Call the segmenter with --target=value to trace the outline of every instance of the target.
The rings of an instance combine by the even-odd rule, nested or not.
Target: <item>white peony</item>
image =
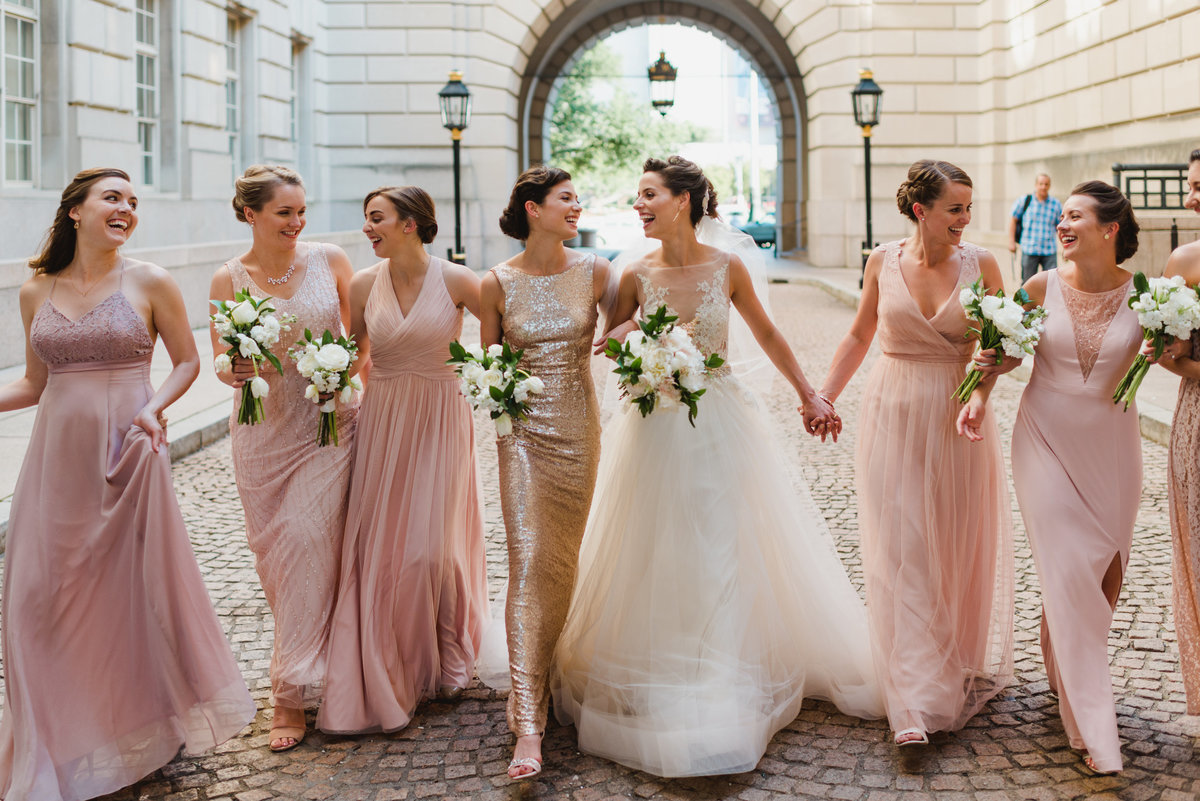
[[[974,291],[969,287],[965,287],[960,291],[959,298],[959,303],[964,307],[966,307],[973,303],[977,298]]]
[[[216,372],[222,374],[229,373],[232,368],[232,362],[230,356],[225,353],[221,353],[214,358],[213,366]]]
[[[505,378],[502,372],[498,369],[494,367],[486,370],[481,374],[477,382],[481,387],[488,388],[495,386],[499,387],[503,385]]]
[[[262,345],[270,345],[267,341],[267,328],[261,324],[256,324],[250,329],[249,336]]]
[[[473,362],[469,362],[462,365],[460,373],[462,379],[473,384],[478,383],[480,378],[484,374],[484,369],[479,363]]]
[[[348,368],[351,360],[348,351],[343,347],[335,343],[330,343],[321,346],[315,358],[322,369],[340,372]]]
[[[249,358],[261,356],[262,352],[257,342],[250,337],[244,334],[238,334],[238,353],[244,358]]]
[[[690,392],[695,392],[703,389],[705,384],[703,372],[687,369],[680,372],[679,383],[684,389]]]
[[[260,376],[254,376],[249,383],[251,392],[254,398],[266,398],[269,394],[270,386],[266,380]]]
[[[306,349],[305,351],[297,361],[297,366],[298,370],[304,377],[309,378],[321,367],[316,358],[316,348],[310,350]]]
[[[247,325],[255,321],[258,316],[258,311],[250,301],[246,300],[238,303],[229,309],[228,314],[235,324],[242,325]]]
[[[477,344],[473,344],[465,347],[466,351],[475,359],[481,359],[484,357],[485,353],[482,347]]]
[[[631,354],[636,358],[643,355],[645,348],[646,338],[643,332],[639,330],[635,330],[628,335],[625,341],[625,345],[627,345]]]
[[[501,356],[503,352],[503,346],[499,344],[493,344],[488,346],[486,353],[490,358],[497,358]]]

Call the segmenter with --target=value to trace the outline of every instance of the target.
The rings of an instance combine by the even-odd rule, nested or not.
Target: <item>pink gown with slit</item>
[[[104,795],[134,782],[172,760],[182,746],[188,754],[205,751],[238,733],[256,711],[206,591],[175,496],[167,447],[153,451],[148,435],[132,420],[155,393],[149,382],[152,339],[141,317],[119,289],[73,323],[48,298],[31,321],[31,346],[49,370],[15,492],[4,561],[2,622],[5,699],[0,732],[0,796],[7,801],[75,801]]]
[[[972,443],[956,433],[956,419],[961,406],[951,396],[963,377],[976,341],[964,338],[968,324],[955,289],[930,320],[925,318],[909,292],[899,265],[903,241],[887,243],[879,283],[877,342],[882,352],[872,370],[864,393],[857,452],[859,518],[867,607],[876,666],[884,690],[889,722],[894,730],[946,731],[959,729],[1012,677],[1013,569],[1009,499],[997,428],[991,414],[985,420],[984,441]],[[980,247],[964,243],[960,248],[960,287],[978,279]]]
[[[446,261],[433,257],[416,300],[406,316],[401,311],[386,263],[381,265],[366,304],[365,319],[371,343],[372,368],[361,409],[338,596],[331,631],[326,693],[317,726],[331,732],[393,731],[407,726],[418,703],[445,687],[464,688],[471,680],[487,610],[483,523],[472,416],[453,369],[446,364],[449,343],[461,335],[462,313],[450,296],[442,275]]]
[[[1107,647],[1116,597],[1128,560],[1141,489],[1142,468],[1138,413],[1132,404],[1127,412],[1111,400],[1115,387],[1135,357],[1143,337],[1136,313],[1127,306],[1129,283],[1109,293],[1083,293],[1062,283],[1058,271],[1049,271],[1045,303],[1048,315],[1029,383],[1023,394],[1013,434],[1012,461],[1015,487],[1042,588],[1042,650],[1051,687],[1058,693],[1060,712],[1071,747],[1088,751],[1100,771],[1120,771],[1122,764]],[[1118,571],[1110,599],[1101,587],[1108,571]]]

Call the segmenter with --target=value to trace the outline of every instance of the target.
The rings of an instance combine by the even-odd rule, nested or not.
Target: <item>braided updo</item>
[[[909,167],[906,180],[899,187],[896,195],[897,205],[901,213],[915,223],[918,219],[912,207],[917,203],[928,206],[941,197],[947,185],[952,183],[973,187],[970,177],[960,168],[948,162],[936,160],[919,160]]]
[[[718,219],[717,204],[717,193],[711,182],[706,178],[699,166],[692,162],[674,154],[665,160],[650,158],[644,162],[643,172],[654,172],[660,175],[664,184],[673,195],[677,196],[686,191],[690,195],[689,214],[691,223],[694,227],[704,215]]]

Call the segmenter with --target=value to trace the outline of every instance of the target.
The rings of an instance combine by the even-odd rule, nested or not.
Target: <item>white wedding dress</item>
[[[555,705],[560,722],[576,725],[580,750],[664,777],[734,773],[754,769],[775,732],[795,719],[805,697],[827,698],[850,716],[881,718],[884,704],[872,664],[865,610],[841,566],[825,522],[808,497],[802,480],[796,482],[757,402],[726,365],[711,378],[692,428],[685,408],[659,409],[646,417],[624,402],[604,432],[599,477],[580,557],[579,574],[568,617],[556,654]],[[647,313],[665,304],[681,321],[702,353],[727,353],[729,315],[727,253],[711,263],[679,268],[639,268],[639,301]]]

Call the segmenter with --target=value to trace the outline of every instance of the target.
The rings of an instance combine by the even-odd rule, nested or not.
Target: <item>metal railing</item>
[[[1113,182],[1127,197],[1135,209],[1156,210],[1184,210],[1184,201],[1188,192],[1187,179],[1188,164],[1135,164],[1113,163]]]

